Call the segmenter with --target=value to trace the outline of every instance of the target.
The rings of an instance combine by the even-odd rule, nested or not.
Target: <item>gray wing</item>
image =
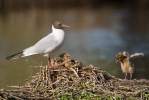
[[[33,46],[26,49],[25,49],[23,54],[26,56],[33,55],[34,54],[38,54],[47,53],[51,51],[56,48],[58,43],[54,35],[50,34],[49,35],[43,38],[39,41]]]
[[[144,54],[142,53],[135,53],[131,55],[130,58],[132,58],[136,56],[144,56]]]

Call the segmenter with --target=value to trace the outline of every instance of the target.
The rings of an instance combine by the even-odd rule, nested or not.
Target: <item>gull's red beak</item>
[[[62,23],[62,27],[65,28],[70,28],[70,26],[63,24]]]

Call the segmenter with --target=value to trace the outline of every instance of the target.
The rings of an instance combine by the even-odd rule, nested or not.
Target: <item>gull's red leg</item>
[[[48,55],[47,57],[48,63],[48,65],[51,69],[52,65],[51,67],[50,55]]]

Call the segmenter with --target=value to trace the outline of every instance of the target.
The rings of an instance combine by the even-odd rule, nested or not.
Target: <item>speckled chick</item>
[[[144,56],[144,54],[142,53],[135,53],[131,55],[129,55],[129,53],[125,51],[124,50],[122,54],[122,52],[117,53],[116,56],[116,62],[118,62],[119,61],[121,65],[121,70],[122,68],[123,73],[125,73],[125,81],[127,78],[127,73],[131,74],[130,75],[130,81],[132,79],[132,75],[134,71],[134,65],[132,61],[131,62],[131,58],[135,57],[136,56]]]

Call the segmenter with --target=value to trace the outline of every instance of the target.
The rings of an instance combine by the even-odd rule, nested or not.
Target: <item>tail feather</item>
[[[19,52],[19,53],[6,57],[6,60],[17,59],[21,57],[22,55],[23,57],[23,52]]]

